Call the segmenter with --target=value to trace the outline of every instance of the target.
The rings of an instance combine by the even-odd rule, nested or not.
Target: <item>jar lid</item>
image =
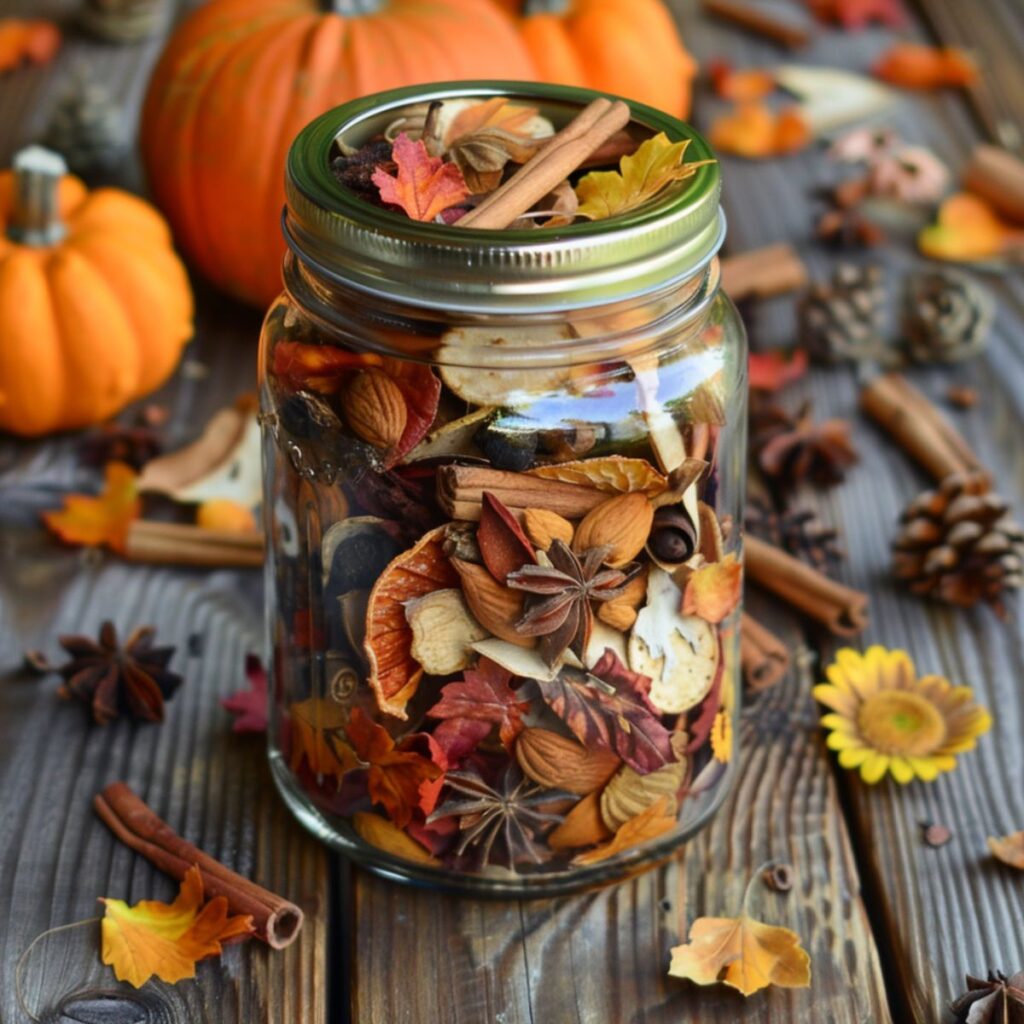
[[[310,123],[296,138],[287,157],[284,235],[295,255],[325,278],[380,297],[451,313],[528,314],[569,310],[643,296],[687,279],[707,264],[721,247],[726,225],[719,205],[720,173],[717,162],[702,166],[690,177],[667,187],[649,202],[620,216],[561,227],[495,231],[421,222],[371,204],[335,180],[330,165],[337,139],[355,147],[379,134],[409,105],[447,100],[502,97],[537,108],[559,128],[601,93],[573,87],[521,82],[457,82],[404,88],[377,93],[335,108]],[[706,140],[685,123],[651,107],[631,102],[632,123],[653,133],[664,132],[672,142],[690,139],[687,157],[694,162],[714,157]]]

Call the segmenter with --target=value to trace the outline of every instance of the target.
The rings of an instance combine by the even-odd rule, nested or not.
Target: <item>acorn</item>
[[[682,507],[676,505],[659,508],[655,512],[647,544],[647,550],[655,560],[666,565],[677,565],[685,562],[694,555],[697,548],[698,530],[690,517]]]

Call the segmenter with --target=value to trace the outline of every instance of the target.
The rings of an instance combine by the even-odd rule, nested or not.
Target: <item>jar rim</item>
[[[284,236],[295,255],[317,275],[373,295],[426,308],[469,313],[538,313],[572,309],[641,297],[698,273],[716,255],[724,236],[724,220],[719,206],[720,170],[717,162],[700,166],[691,177],[635,210],[612,218],[561,227],[495,231],[420,222],[369,203],[339,183],[330,170],[330,155],[339,135],[372,134],[404,107],[434,100],[508,98],[534,105],[563,123],[600,93],[581,88],[522,82],[471,81],[408,87],[369,95],[328,111],[301,131],[288,152]],[[676,117],[631,101],[631,123],[652,132],[665,132],[671,141],[691,140],[688,152],[695,162],[714,158],[709,145],[700,134]]]

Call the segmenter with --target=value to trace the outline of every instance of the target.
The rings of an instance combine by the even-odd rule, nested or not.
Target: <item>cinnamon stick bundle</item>
[[[189,524],[161,522],[150,520],[134,520],[129,527],[123,554],[128,560],[153,564],[169,564],[202,567],[244,568],[261,566],[264,560],[262,532],[244,533],[209,529]]]
[[[722,288],[735,302],[748,298],[767,298],[806,287],[809,278],[806,266],[794,248],[789,243],[779,243],[725,258],[721,262]]]
[[[789,651],[780,639],[748,613],[743,613],[741,621],[741,663],[744,680],[751,691],[760,692],[776,684],[787,673],[790,663]]]
[[[192,866],[199,866],[205,893],[225,897],[233,914],[252,915],[256,936],[275,949],[285,948],[296,938],[303,922],[303,913],[299,907],[239,875],[181,837],[123,782],[109,784],[94,799],[94,809],[119,840],[143,856],[161,870],[180,881]]]
[[[861,632],[867,625],[868,596],[864,593],[836,582],[778,547],[748,534],[744,540],[745,571],[751,580],[769,590],[809,616],[821,622],[837,635],[852,636]]]
[[[454,519],[479,521],[483,491],[489,491],[518,517],[528,508],[541,509],[555,512],[568,519],[578,519],[611,496],[595,487],[569,483],[484,467],[450,465],[439,468],[437,475],[437,492],[439,502],[446,513]]]
[[[580,167],[587,158],[629,124],[631,115],[629,106],[621,100],[613,101],[600,97],[593,101],[568,124],[553,136],[501,186],[456,222],[456,226],[483,229],[505,229],[571,173]]]
[[[861,390],[860,408],[892,435],[897,442],[938,481],[952,473],[978,473],[989,476],[981,462],[964,439],[930,400],[898,372],[878,375]]]

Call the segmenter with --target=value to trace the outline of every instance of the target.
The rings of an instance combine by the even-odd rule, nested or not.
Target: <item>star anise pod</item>
[[[967,991],[951,1004],[951,1009],[956,1016],[956,1020],[965,1024],[1024,1024],[1024,970],[1008,978],[1000,972],[990,972],[987,981],[967,975]]]
[[[849,424],[840,418],[815,422],[812,418],[810,403],[806,403],[794,417],[777,406],[768,406],[754,412],[751,419],[751,445],[761,470],[768,479],[787,491],[806,479],[824,487],[835,484],[844,478],[846,469],[858,461],[859,456],[851,441]]]
[[[162,721],[164,701],[172,696],[183,680],[180,676],[167,670],[167,665],[174,653],[174,647],[154,647],[155,628],[140,627],[133,631],[123,646],[119,646],[115,628],[109,620],[101,626],[97,641],[85,636],[61,636],[58,642],[72,658],[68,663],[54,668],[65,680],[58,693],[66,699],[76,698],[90,705],[96,723],[104,725],[123,714],[150,721]]]
[[[562,540],[554,540],[547,553],[552,565],[526,565],[507,576],[507,586],[542,598],[531,603],[526,612],[514,625],[520,635],[541,637],[540,652],[549,664],[554,664],[568,648],[582,659],[591,633],[593,618],[592,604],[609,601],[621,595],[627,583],[642,570],[638,564],[621,569],[604,568],[602,564],[611,549],[607,547],[591,548],[578,557]]]
[[[489,864],[496,844],[503,846],[510,870],[515,870],[515,864],[527,858],[540,865],[543,858],[536,844],[537,835],[546,828],[561,821],[564,816],[539,809],[568,794],[540,787],[526,779],[516,763],[507,767],[493,787],[476,771],[450,771],[443,777],[450,796],[426,819],[428,823],[448,818],[457,818],[461,837],[455,851],[461,856],[471,847],[476,848],[481,864]]]
[[[818,521],[816,513],[810,509],[795,510],[785,509],[778,511],[765,500],[754,498],[748,504],[745,520],[745,526],[749,532],[786,550],[822,571],[835,567],[845,555],[838,543],[838,531],[827,527]]]

